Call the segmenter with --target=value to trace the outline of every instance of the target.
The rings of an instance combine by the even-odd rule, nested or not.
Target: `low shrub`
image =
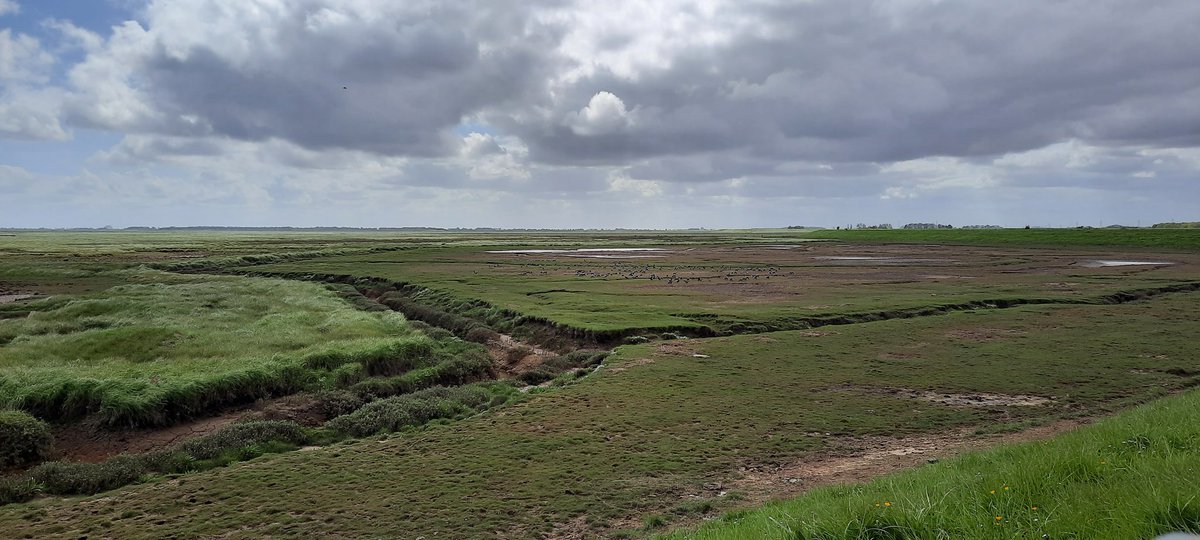
[[[492,384],[488,385],[473,385],[450,388],[440,386],[369,403],[353,413],[338,417],[326,423],[326,427],[342,433],[362,437],[380,433],[396,431],[406,427],[418,426],[435,419],[450,418],[482,410],[496,403],[495,398],[513,390],[510,386]]]
[[[335,390],[319,392],[315,396],[326,419],[329,419],[353,412],[361,407],[364,403],[363,399],[352,392],[344,390]]]
[[[213,433],[186,441],[180,446],[181,450],[195,459],[200,460],[215,458],[225,452],[240,449],[251,445],[274,441],[280,441],[295,445],[302,444],[307,441],[307,435],[301,427],[293,422],[279,421],[255,421],[251,422],[232,424]]]
[[[36,481],[28,477],[8,477],[0,476],[0,505],[23,502],[30,500],[38,495],[40,491],[40,487]]]
[[[449,386],[460,385],[487,377],[492,371],[492,361],[484,351],[472,350],[429,367],[413,370],[401,376],[388,378],[372,378],[353,385],[349,390],[367,401],[413,392],[438,385]]]
[[[29,476],[40,485],[47,493],[67,495],[74,494],[93,494],[132,483],[148,471],[145,464],[138,457],[121,455],[99,463],[82,463],[52,462],[41,464],[30,471]]]
[[[49,455],[53,442],[53,438],[46,424],[40,420],[25,412],[13,410],[1,410],[0,415],[0,469],[43,461]]]
[[[120,455],[99,463],[50,462],[39,465],[20,477],[0,478],[0,504],[28,500],[39,493],[62,495],[82,495],[93,494],[130,484],[151,473],[170,474],[205,469],[255,457],[265,453],[285,451],[308,441],[308,436],[301,427],[291,422],[271,421],[258,421],[231,425],[211,434],[187,441],[177,448],[134,455]]]
[[[499,333],[485,326],[480,325],[471,328],[465,333],[463,339],[471,342],[484,344],[499,338]]]

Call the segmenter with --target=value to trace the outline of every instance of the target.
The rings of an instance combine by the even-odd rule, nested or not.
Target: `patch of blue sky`
[[[455,132],[460,136],[465,136],[474,133],[479,133],[485,135],[497,135],[500,133],[492,126],[484,123],[468,122],[462,122],[455,127]]]
[[[40,141],[6,140],[0,141],[0,164],[19,167],[32,173],[41,175],[66,176],[78,174],[92,157],[99,152],[110,149],[122,140],[123,135],[117,133],[75,128],[73,141],[66,143],[59,141]]]

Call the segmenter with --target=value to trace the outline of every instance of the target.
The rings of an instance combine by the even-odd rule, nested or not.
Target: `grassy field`
[[[266,396],[291,393],[320,382],[329,373],[311,367],[305,360],[333,352],[351,357],[358,351],[394,347],[399,342],[428,339],[415,333],[400,314],[360,312],[319,284],[245,277],[181,276],[149,270],[115,271],[111,278],[125,284],[82,296],[56,296],[18,306],[30,315],[0,320],[0,404],[32,411],[46,418],[73,418],[96,413],[109,425],[161,424],[210,412],[218,407]]]
[[[598,373],[566,388],[532,394],[521,402],[459,422],[433,426],[380,440],[353,441],[323,449],[260,458],[243,465],[134,486],[89,499],[50,499],[0,508],[0,528],[15,536],[83,535],[123,537],[229,535],[233,537],[290,536],[536,537],[545,533],[636,536],[736,506],[753,488],[743,485],[746,472],[823,456],[851,453],[872,438],[1002,432],[1059,418],[1100,414],[1196,385],[1200,364],[1191,352],[1200,294],[1183,293],[1125,305],[1038,306],[841,326],[831,331],[801,331],[668,342],[621,348]],[[1118,519],[1130,512],[1170,511],[1178,493],[1166,489],[1137,509],[1080,506],[1054,512],[1064,518],[1054,530],[1096,531],[1093,521]],[[962,493],[1003,482],[1034,497],[1033,476],[964,478]],[[1034,405],[970,400],[980,394],[1036,401]],[[1085,500],[1094,485],[1083,482],[1060,489],[1084,489],[1063,501]],[[963,515],[975,513],[972,492],[963,503]],[[894,501],[917,504],[890,491]],[[1029,501],[1053,509],[1055,502]]]
[[[807,236],[812,238],[871,243],[905,243],[1006,246],[1047,247],[1055,248],[1068,247],[1101,247],[1105,248],[1122,247],[1137,249],[1200,251],[1200,234],[1194,229],[1138,229],[1005,229],[861,230],[819,230]]]

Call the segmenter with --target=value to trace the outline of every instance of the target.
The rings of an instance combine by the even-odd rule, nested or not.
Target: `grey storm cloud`
[[[137,37],[127,84],[136,89],[153,112],[134,124],[108,126],[175,136],[214,136],[253,141],[280,138],[310,149],[344,148],[396,155],[441,155],[450,151],[454,138],[449,129],[484,107],[518,101],[546,75],[547,62],[539,58],[555,44],[555,28],[530,23],[529,13],[538,3],[510,2],[475,2],[355,3],[302,0],[232,14],[211,2],[192,2],[192,13],[176,4],[157,2],[148,9],[146,28]],[[211,31],[194,35],[178,27],[178,10],[195,17],[213,16]],[[104,127],[104,120],[86,120],[109,96],[76,101],[78,121]]]
[[[115,209],[220,200],[230,208],[309,208],[317,216],[341,200],[346,223],[390,223],[401,213],[438,223],[575,226],[617,216],[621,225],[703,225],[723,205],[740,208],[723,224],[778,224],[798,219],[797,207],[828,223],[856,212],[877,219],[994,219],[1021,226],[1026,215],[1089,217],[1099,212],[1122,219],[1166,213],[1181,219],[1200,210],[1200,2],[1115,0],[684,0],[587,2],[582,0],[133,0],[130,20],[98,34],[75,25],[66,12],[40,23],[42,31],[0,27],[0,145],[13,144],[9,159],[0,147],[0,209],[45,224],[27,201],[52,201],[51,192],[88,194],[82,200],[111,200]],[[19,144],[56,145],[81,168],[75,175],[17,151]],[[97,131],[120,142],[96,151]],[[513,211],[549,201],[560,211]]]
[[[1125,0],[1016,1],[860,0],[720,3],[697,28],[675,29],[679,37],[648,25],[667,42],[718,29],[723,38],[659,51],[620,27],[598,31],[589,50],[566,51],[564,44],[581,23],[554,16],[577,8],[568,2],[483,1],[382,3],[301,0],[283,3],[248,3],[239,11],[219,2],[150,3],[133,45],[114,42],[97,56],[123,51],[128,73],[123,82],[136,91],[147,110],[131,125],[125,116],[108,127],[175,136],[222,137],[252,141],[279,138],[310,149],[340,148],[404,156],[447,156],[459,142],[452,128],[474,117],[527,144],[532,161],[558,165],[621,165],[653,158],[737,151],[746,164],[784,160],[887,162],[934,156],[977,156],[1022,151],[1073,138],[1100,145],[1194,146],[1200,143],[1200,27],[1200,2],[1169,0],[1149,4]],[[110,92],[75,101],[76,123],[104,126],[106,120],[88,119],[126,93]],[[624,70],[604,62],[572,75],[582,64],[615,55],[632,61],[663,54],[663,60]],[[188,18],[203,20],[209,30],[199,32]]]
[[[1200,64],[1194,54],[1200,47],[1200,3],[1182,1],[1146,3],[1123,1],[997,2],[905,2],[890,3],[855,0],[738,5],[737,10],[755,10],[763,26],[720,46],[684,51],[667,67],[630,78],[600,70],[535,105],[555,110],[536,124],[499,117],[496,122],[527,140],[534,158],[557,163],[600,162],[737,149],[774,158],[850,161],[896,161],[936,155],[973,156],[1022,151],[1069,139],[1116,145],[1193,146],[1200,142]],[[562,121],[599,92],[610,92],[637,116],[628,129],[596,135],[581,134]]]

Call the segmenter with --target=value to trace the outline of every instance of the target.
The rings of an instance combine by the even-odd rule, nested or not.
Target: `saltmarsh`
[[[106,424],[162,424],[208,412],[225,405],[273,395],[287,394],[323,381],[329,369],[369,356],[398,351],[405,343],[428,342],[428,338],[412,330],[402,316],[392,312],[361,312],[319,284],[232,276],[182,276],[150,270],[118,270],[113,278],[126,284],[88,295],[51,297],[19,306],[27,316],[0,320],[0,405],[28,410],[45,418],[68,418],[97,413]]]
[[[552,531],[576,531],[586,537],[644,535],[656,528],[738,506],[747,470],[761,470],[854,449],[866,437],[990,433],[1063,418],[1092,415],[1166,395],[1196,384],[1199,370],[1191,338],[1200,309],[1198,293],[1181,293],[1123,305],[1033,306],[757,335],[675,341],[621,348],[597,373],[563,389],[543,392],[475,417],[376,440],[353,441],[321,449],[262,458],[238,466],[123,488],[93,499],[48,499],[0,508],[0,527],[16,536],[85,535],[130,538],[163,536],[416,536],[458,538],[536,538]],[[1163,468],[1161,473],[1123,476],[1091,471],[1121,453],[1153,452],[1195,439],[1170,439],[1146,428],[1147,443],[1120,444],[1096,454],[1063,454],[1060,472],[1078,480],[1065,487],[1078,493],[1059,500],[1084,501],[1095,487],[1086,478],[1123,480],[1132,493],[1146,493],[1169,473],[1184,481],[1181,468]],[[1055,508],[1053,486],[1029,487],[1042,480],[1019,472],[1014,469],[976,478],[969,468],[939,495],[945,505],[963,504],[977,517],[982,489],[1017,490],[996,515],[1017,520],[1015,509],[1024,504]],[[1054,518],[1072,516],[1054,531],[1096,531],[1099,523],[1131,516],[1188,515],[1173,487],[1135,508],[1078,502],[1054,511]],[[981,394],[1043,397],[1039,405],[949,403],[926,398],[926,391],[940,396]],[[844,504],[922,504],[922,491],[872,490]],[[1176,409],[1152,418],[1165,423],[1191,420],[1193,412]]]
[[[898,310],[945,307],[974,302],[997,305],[1032,302],[1105,302],[1105,295],[1194,282],[1200,257],[1188,252],[1155,253],[1154,258],[1171,264],[1130,267],[1091,267],[1095,259],[1147,259],[1147,253],[1119,245],[1101,251],[928,245],[863,245],[826,242],[810,242],[773,245],[666,245],[651,258],[621,259],[582,258],[569,253],[503,253],[505,247],[425,247],[401,251],[327,257],[303,261],[238,267],[244,271],[301,277],[321,274],[376,278],[428,288],[425,300],[452,309],[457,301],[484,300],[495,310],[543,319],[553,324],[611,339],[641,332],[688,331],[702,336],[706,331],[742,333],[805,327],[807,319],[869,313],[882,318],[897,316]],[[492,315],[477,309],[483,319]]]

